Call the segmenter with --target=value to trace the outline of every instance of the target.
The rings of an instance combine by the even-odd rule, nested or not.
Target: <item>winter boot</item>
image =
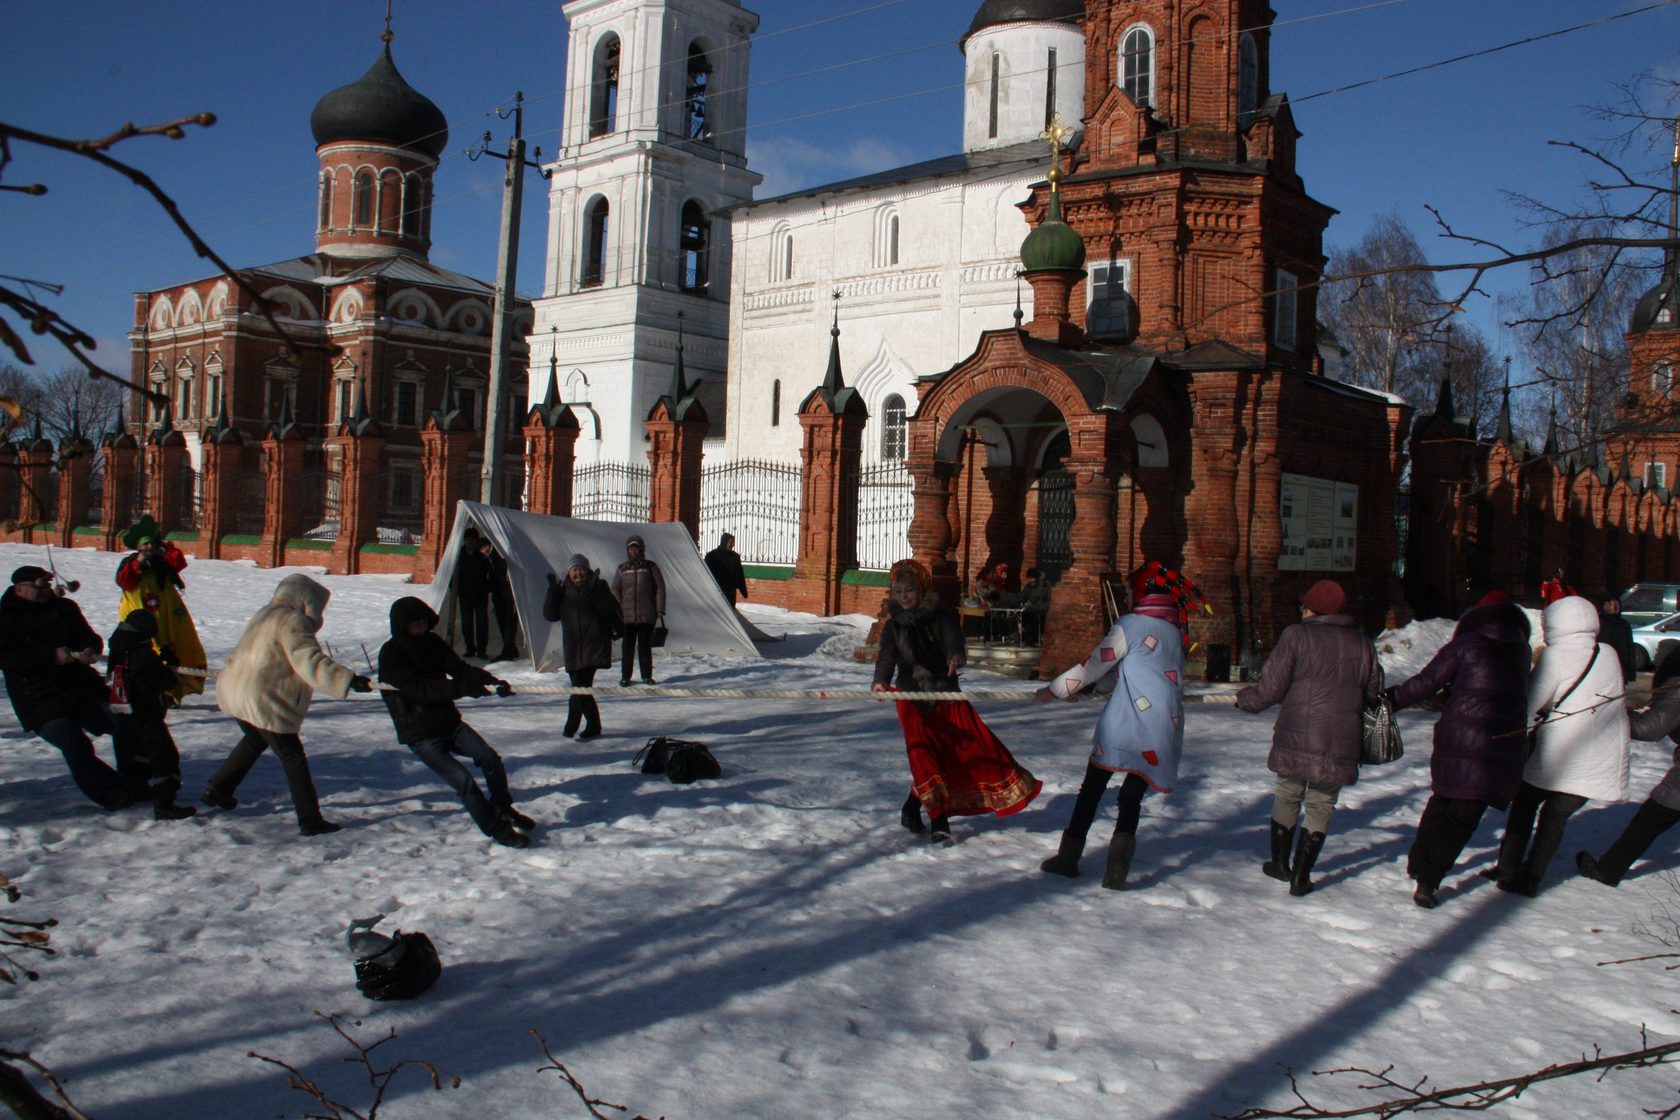
[[[1288,883],[1291,879],[1290,860],[1290,850],[1295,830],[1293,826],[1284,826],[1274,819],[1270,822],[1270,837],[1271,857],[1261,865],[1263,872],[1270,877]]]
[[[1602,857],[1596,858],[1585,852],[1577,853],[1577,866],[1582,875],[1613,887],[1618,885],[1633,863],[1640,858],[1653,842],[1680,819],[1680,812],[1647,800],[1640,807],[1621,835],[1611,844]]]
[[[491,837],[496,844],[512,848],[521,849],[529,847],[531,841],[527,836],[511,827],[505,827],[495,833]]]
[[[1432,883],[1422,880],[1418,880],[1412,897],[1414,904],[1421,908],[1434,909],[1439,905],[1438,893],[1439,883]]]
[[[1309,894],[1314,888],[1310,874],[1322,850],[1327,835],[1322,832],[1309,832],[1303,827],[1300,832],[1295,852],[1290,882],[1290,892],[1292,896],[1300,897]]]
[[[176,805],[175,798],[178,786],[162,785],[154,788],[152,795],[155,820],[167,821],[187,819],[196,815],[196,807]]]
[[[342,826],[334,822],[329,821],[322,817],[316,817],[299,821],[299,830],[301,835],[308,837],[330,834],[341,830]]]
[[[1085,843],[1085,836],[1063,831],[1057,853],[1041,862],[1040,867],[1042,871],[1071,878],[1078,877],[1078,865]]]
[[[531,818],[515,809],[511,803],[501,807],[500,812],[503,818],[514,828],[527,832],[533,830],[536,826],[536,822]]]
[[[1124,890],[1130,867],[1136,849],[1136,834],[1116,831],[1109,844],[1107,862],[1102,882],[1103,888],[1113,890]]]
[[[1536,898],[1539,892],[1540,880],[1525,872],[1520,872],[1511,877],[1497,880],[1497,885],[1500,890],[1529,898]]]
[[[231,794],[222,792],[212,785],[206,787],[200,798],[201,802],[209,806],[230,811],[237,807],[239,801]]]
[[[948,816],[933,817],[930,825],[929,838],[930,843],[947,845],[953,842]]]
[[[913,834],[921,834],[926,830],[922,819],[921,804],[920,800],[912,793],[901,808],[901,822],[904,828]]]

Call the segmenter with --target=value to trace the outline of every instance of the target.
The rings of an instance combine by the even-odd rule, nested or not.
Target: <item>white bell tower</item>
[[[759,19],[734,0],[569,0],[562,8],[569,25],[563,147],[551,167],[547,272],[531,336],[529,400],[544,399],[552,354],[562,401],[572,404],[583,428],[576,448],[579,461],[645,463],[643,420],[671,383],[681,311],[686,375],[692,380],[722,380],[727,367],[731,240],[727,208],[746,201],[762,177],[746,169],[745,134],[750,37]],[[725,417],[713,414],[711,437],[722,438]]]

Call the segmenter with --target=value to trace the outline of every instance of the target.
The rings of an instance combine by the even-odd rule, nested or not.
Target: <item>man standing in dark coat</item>
[[[390,610],[391,639],[379,651],[379,680],[393,688],[379,692],[388,708],[399,739],[454,790],[481,831],[500,845],[524,849],[530,843],[521,830],[533,829],[535,822],[514,808],[503,761],[497,752],[463,720],[453,701],[460,697],[514,694],[510,685],[480,668],[465,663],[433,629],[439,618],[423,600],[406,596],[394,602]],[[487,798],[467,769],[454,756],[464,757],[478,766],[490,791]]]
[[[107,810],[122,808],[135,800],[118,773],[98,757],[88,736],[108,734],[111,729],[105,710],[108,691],[99,673],[92,668],[104,645],[73,601],[55,594],[50,572],[35,566],[22,566],[12,573],[10,589],[0,597],[0,667],[19,724],[62,752],[76,786],[91,800]]]
[[[1620,601],[1613,596],[1605,595],[1601,600],[1599,615],[1600,626],[1598,640],[1602,643],[1610,646],[1615,652],[1621,665],[1624,683],[1632,683],[1635,678],[1634,644],[1631,624],[1620,614]]]
[[[516,635],[517,629],[517,616],[507,560],[493,546],[486,555],[489,568],[489,589],[496,622],[500,634],[501,648],[496,660],[509,661],[518,659]]]
[[[1424,909],[1436,907],[1439,884],[1465,848],[1488,806],[1504,811],[1520,787],[1526,752],[1527,698],[1531,665],[1530,626],[1525,613],[1501,592],[1490,592],[1460,618],[1451,641],[1417,674],[1390,691],[1396,710],[1448,691],[1447,707],[1435,725],[1431,764],[1432,794],[1424,809],[1408,859],[1408,873],[1416,882],[1413,901]]]
[[[643,684],[653,684],[652,657],[653,634],[656,627],[662,625],[666,602],[666,586],[659,564],[645,557],[645,543],[641,535],[631,535],[626,542],[627,560],[618,566],[610,589],[618,604],[623,622],[623,636],[621,648],[621,687],[630,685],[633,664],[638,664]]]
[[[560,581],[552,572],[548,574],[549,588],[543,608],[544,619],[561,624],[563,660],[571,687],[592,688],[596,671],[612,665],[612,643],[622,626],[617,601],[583,554],[575,554],[569,559],[566,578]],[[599,708],[593,695],[571,695],[563,734],[585,740],[600,736],[602,729]]]
[[[742,562],[734,549],[735,537],[729,533],[723,533],[718,547],[705,554],[704,562],[722,592],[728,597],[731,607],[735,606],[735,597],[737,592],[744,598],[749,597]]]
[[[492,586],[492,573],[489,558],[490,542],[473,532],[466,538],[454,578],[455,589],[459,606],[465,657],[487,658],[489,600]]]
[[[1378,697],[1378,671],[1373,645],[1345,612],[1346,592],[1334,579],[1316,582],[1300,600],[1302,621],[1284,629],[1257,682],[1238,693],[1237,706],[1254,714],[1281,702],[1268,763],[1276,778],[1270,835],[1271,858],[1261,866],[1267,875],[1290,882],[1290,894],[1301,897],[1314,889],[1309,875],[1322,849],[1340,789],[1357,781],[1365,703]],[[1302,826],[1292,865],[1288,855],[1298,816]]]

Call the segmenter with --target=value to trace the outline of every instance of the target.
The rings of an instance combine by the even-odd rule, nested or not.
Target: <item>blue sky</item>
[[[1680,2],[1629,19],[1461,64],[1320,98],[1309,95],[1643,6],[1648,0],[1276,0],[1272,85],[1299,100],[1300,170],[1312,194],[1340,211],[1327,236],[1333,245],[1356,242],[1375,215],[1398,212],[1438,260],[1463,254],[1436,241],[1425,204],[1435,204],[1466,231],[1519,245],[1536,239],[1505,195],[1516,190],[1566,205],[1594,169],[1582,158],[1547,144],[1550,139],[1594,144],[1607,130],[1583,110],[1618,99],[1616,85],[1645,70],[1680,78]],[[139,139],[116,150],[158,178],[218,250],[235,265],[273,262],[312,251],[315,160],[307,118],[320,95],[359,76],[377,55],[385,5],[377,0],[298,0],[230,5],[197,0],[56,2],[9,6],[0,43],[0,119],[59,135],[105,135],[126,120],[151,123],[210,109],[220,122],[183,140]],[[962,60],[956,46],[980,0],[759,0],[762,23],[753,51],[748,155],[770,194],[954,152],[960,148]],[[441,106],[453,130],[438,180],[433,257],[440,263],[487,279],[493,272],[500,195],[496,163],[460,154],[488,127],[504,142],[511,128],[493,112],[524,90],[528,140],[552,152],[560,121],[566,32],[558,0],[396,0],[395,60],[407,79]],[[113,173],[20,144],[0,183],[46,182],[44,198],[0,192],[0,272],[65,284],[57,306],[101,341],[99,357],[124,369],[133,293],[209,274],[152,204]],[[527,180],[520,290],[533,294],[543,267],[546,212],[543,184]],[[1473,321],[1495,334],[1491,307],[1471,307]],[[1526,278],[1513,273],[1500,286],[1520,290]]]

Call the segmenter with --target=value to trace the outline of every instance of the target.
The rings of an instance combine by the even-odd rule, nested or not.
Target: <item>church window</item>
[[[900,217],[896,209],[889,206],[881,209],[877,216],[874,261],[876,267],[881,268],[896,266],[900,261]]]
[[[402,214],[401,231],[404,236],[415,237],[420,236],[421,226],[420,217],[424,202],[424,189],[422,177],[417,174],[411,174],[406,177],[402,198]]]
[[[1148,27],[1140,25],[1126,31],[1122,41],[1121,62],[1122,88],[1137,106],[1143,107],[1151,104],[1153,95],[1154,61],[1154,35]]]
[[[334,423],[341,424],[346,422],[353,416],[355,383],[352,377],[341,377],[335,380],[333,397],[334,413]]]
[[[710,230],[703,209],[697,201],[691,200],[683,205],[681,216],[679,265],[679,284],[683,291],[699,293],[706,291],[709,278],[708,254]]]
[[[323,230],[332,228],[332,211],[334,174],[330,171],[323,173],[320,184],[320,203],[318,227]]]
[[[1001,57],[995,50],[990,57],[991,64],[988,137],[994,139],[998,137],[1001,89]]]
[[[881,460],[886,461],[903,461],[907,452],[907,419],[905,401],[901,396],[894,394],[885,398],[882,407],[883,423],[881,445]]]
[[[178,397],[177,418],[182,421],[193,419],[193,380],[189,378],[182,378],[178,383]]]
[[[152,397],[149,398],[151,403],[151,419],[153,423],[161,423],[168,406],[167,380],[161,375],[154,378],[151,383]]]
[[[375,184],[373,175],[367,171],[361,171],[354,178],[354,207],[353,224],[359,227],[366,227],[372,224],[374,212],[374,204]]]
[[[617,35],[608,34],[597,46],[594,54],[591,90],[589,136],[595,138],[615,131],[618,105],[620,70],[620,41]]]
[[[206,366],[205,389],[203,401],[203,410],[206,418],[215,418],[221,414],[221,400],[223,389],[223,367],[218,357],[212,357]]]
[[[482,405],[484,398],[484,382],[481,375],[474,374],[469,378],[457,378],[455,382],[455,408],[468,419],[473,431],[481,431],[483,426]]]
[[[1259,106],[1259,65],[1258,48],[1251,33],[1244,32],[1239,39],[1239,118],[1245,125]]]
[[[586,207],[581,284],[585,287],[601,286],[605,280],[605,269],[609,228],[609,204],[605,198],[597,197]]]
[[[390,471],[389,507],[394,511],[413,511],[419,508],[419,489],[416,483],[416,473],[411,469],[403,467],[393,467]]]
[[[791,230],[784,225],[777,228],[772,235],[771,280],[776,281],[792,280],[794,274],[794,238]]]
[[[1653,461],[1646,464],[1645,469],[1645,481],[1648,488],[1659,489],[1666,487],[1666,463]]]
[[[421,384],[414,380],[403,379],[396,382],[393,418],[394,425],[418,427],[420,423]]]
[[[694,140],[709,140],[713,134],[713,129],[708,119],[708,103],[713,67],[701,45],[697,42],[690,45],[688,56],[686,98],[685,106],[686,138]]]
[[[772,384],[771,405],[771,426],[779,426],[780,420],[781,388],[781,379],[775,379]]]
[[[1673,383],[1672,365],[1668,362],[1658,362],[1652,366],[1651,381],[1651,392],[1660,397],[1666,398],[1672,395]]]
[[[1133,333],[1131,263],[1130,259],[1113,259],[1091,265],[1088,282],[1088,295],[1087,332],[1093,336],[1128,336]]]
[[[1057,48],[1049,48],[1047,63],[1046,95],[1044,119],[1045,129],[1049,129],[1053,122],[1056,111],[1057,83]]]
[[[1298,278],[1288,270],[1278,269],[1276,275],[1274,302],[1273,342],[1282,349],[1293,350],[1297,344],[1298,318]]]
[[[264,379],[263,406],[263,420],[271,423],[279,420],[283,405],[296,418],[298,369],[281,364],[272,364],[267,367]]]

